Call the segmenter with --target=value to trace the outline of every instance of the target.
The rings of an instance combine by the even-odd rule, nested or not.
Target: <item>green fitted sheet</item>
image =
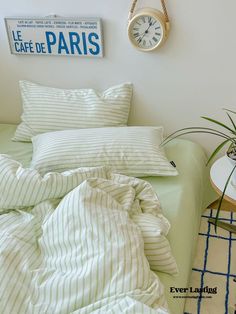
[[[160,199],[163,209],[164,214],[169,220],[172,226],[168,236],[175,257],[179,268],[179,275],[176,277],[161,273],[157,273],[165,286],[167,299],[170,309],[173,314],[183,314],[185,299],[175,299],[169,292],[171,286],[179,287],[183,288],[188,286],[188,283],[195,251],[200,220],[201,212],[213,201],[217,198],[209,183],[209,170],[205,167],[206,161],[206,157],[201,147],[197,144],[187,140],[177,139],[170,143],[166,147],[166,152],[170,160],[172,160],[176,163],[179,174],[177,177],[152,177],[144,178],[152,184]],[[30,162],[32,154],[32,147],[31,143],[21,143],[11,141],[16,127],[15,125],[0,124],[0,153],[5,153],[10,155],[15,159],[21,162],[24,166],[28,166]]]
[[[177,166],[179,173],[178,177],[146,178],[152,185],[155,189],[160,199],[163,209],[164,215],[168,218],[171,223],[171,228],[168,237],[170,241],[173,253],[176,259],[179,269],[180,275],[177,277],[172,277],[166,274],[158,274],[160,278],[165,285],[168,304],[173,314],[183,314],[185,299],[175,299],[170,292],[170,287],[188,287],[189,279],[196,247],[200,222],[201,214],[204,209],[218,197],[211,187],[209,177],[209,171],[206,167],[207,158],[202,148],[198,144],[185,140],[179,139],[172,142],[166,148],[166,152],[170,160],[174,160]]]

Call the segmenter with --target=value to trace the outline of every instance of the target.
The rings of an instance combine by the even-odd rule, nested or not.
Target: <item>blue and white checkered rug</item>
[[[214,226],[208,222],[208,218],[212,217],[214,218],[216,214],[216,210],[207,209],[202,216],[201,225],[199,234],[197,252],[192,273],[188,297],[186,301],[185,314],[236,314],[236,234],[231,233],[218,227],[216,235]],[[236,213],[221,211],[220,214],[220,220],[226,222],[236,225]]]

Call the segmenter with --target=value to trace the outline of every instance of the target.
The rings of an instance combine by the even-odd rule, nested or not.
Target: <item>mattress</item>
[[[170,287],[183,288],[188,287],[189,277],[190,277],[193,260],[195,254],[199,228],[200,224],[201,212],[210,204],[218,198],[218,197],[211,187],[209,177],[209,170],[206,166],[206,156],[200,145],[187,140],[177,139],[172,142],[166,148],[166,152],[169,159],[174,161],[179,172],[177,177],[165,177],[146,178],[152,185],[155,189],[158,195],[162,205],[164,214],[169,220],[171,224],[171,228],[168,237],[170,241],[173,253],[176,259],[179,270],[179,276],[175,277],[162,273],[158,274],[161,280],[165,285],[168,304],[173,314],[183,314],[185,298],[174,298],[175,294],[170,292]]]
[[[166,146],[166,153],[169,159],[174,161],[179,172],[178,177],[150,177],[144,178],[152,184],[161,202],[164,214],[169,220],[172,226],[168,236],[179,268],[179,275],[175,277],[162,273],[157,273],[165,286],[165,292],[170,309],[173,314],[183,314],[185,298],[175,298],[175,294],[170,292],[170,287],[183,288],[188,286],[189,279],[193,260],[196,246],[200,220],[202,210],[209,204],[217,198],[216,194],[211,187],[209,181],[209,169],[206,168],[206,157],[202,148],[197,144],[190,141],[180,139],[176,139]],[[32,154],[32,144],[15,142],[11,141],[16,127],[15,125],[4,124],[0,124],[0,153],[9,154],[15,159],[21,162],[25,167],[29,166]]]

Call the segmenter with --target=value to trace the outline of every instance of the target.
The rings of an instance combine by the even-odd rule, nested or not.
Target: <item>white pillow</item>
[[[128,83],[123,84],[112,87],[100,93],[92,89],[62,89],[42,86],[28,81],[21,81],[19,82],[23,105],[23,113],[21,117],[22,122],[17,128],[13,140],[18,141],[30,141],[32,136],[42,133],[59,130],[83,128],[88,128],[112,126],[118,126],[127,125],[128,118],[132,93],[132,84]]]
[[[166,237],[168,230],[165,230],[165,226],[160,218],[148,213],[140,213],[142,214],[133,215],[132,220],[139,226],[144,242],[144,251],[150,265],[150,268],[154,271],[158,271],[168,273],[172,275],[178,275],[178,268],[175,259],[172,254],[171,249],[169,242]]]
[[[104,166],[110,166],[113,170],[122,174],[139,177],[144,176],[173,176],[177,175],[176,169],[170,164],[165,155],[163,150],[158,148],[163,138],[163,127],[117,127],[115,128],[98,128],[74,130],[68,130],[55,132],[45,133],[32,138],[33,146],[33,154],[31,166],[43,174],[52,171],[60,172],[79,167]]]
[[[10,156],[6,155],[0,155],[0,213],[7,209],[18,208],[33,206],[45,200],[50,199],[60,198],[73,189],[86,179],[92,177],[107,178],[107,169],[103,167],[86,168],[76,169],[62,173],[49,173],[42,177],[35,169],[23,168],[19,162],[12,160]]]

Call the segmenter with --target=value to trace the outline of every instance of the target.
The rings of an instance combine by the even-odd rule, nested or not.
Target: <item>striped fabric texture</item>
[[[135,207],[133,211],[131,206],[129,205],[127,209],[130,213],[132,219],[140,229],[144,243],[144,251],[149,263],[151,269],[154,271],[164,272],[173,275],[178,275],[178,268],[174,257],[173,256],[169,242],[166,237],[170,229],[170,225],[167,219],[162,214],[161,206],[158,198],[152,186],[147,181],[116,174],[111,174],[111,178],[117,182],[125,185],[130,184],[136,191],[136,200],[138,200],[139,208]]]
[[[102,93],[92,89],[62,89],[42,86],[28,81],[21,81],[19,82],[23,105],[23,113],[21,117],[22,121],[16,130],[13,140],[18,141],[31,141],[31,137],[41,133],[52,131],[70,129],[116,126],[127,125],[128,118],[132,94],[132,84],[126,83],[109,88]]]
[[[144,242],[144,248],[145,254],[149,262],[151,270],[158,271],[168,273],[172,275],[178,275],[178,270],[176,262],[172,254],[169,242],[165,236],[168,232],[163,224],[162,220],[159,218],[147,213],[141,213],[143,214],[133,215],[132,220],[138,225],[141,231]]]
[[[163,138],[163,127],[116,127],[114,128],[98,128],[74,130],[69,130],[45,133],[32,138],[33,146],[33,154],[31,167],[37,169],[42,174],[52,171],[60,172],[79,167],[102,166],[108,166],[112,167],[114,171],[119,173],[138,177],[147,176],[173,176],[177,175],[177,171],[168,161],[163,151],[159,146]]]
[[[107,178],[107,171],[104,167],[84,168],[76,169],[60,173],[50,173],[46,174],[42,177],[36,170],[28,168],[23,168],[19,162],[12,160],[10,156],[6,155],[0,155],[0,214],[6,209],[19,208],[32,206],[48,199],[60,198],[76,187],[87,178],[98,177]]]
[[[138,179],[118,175],[108,172],[109,179],[94,177],[94,169],[91,169],[91,174],[81,183],[69,192],[64,194],[61,200],[49,199],[41,202],[30,208],[12,210],[7,213],[2,212],[0,216],[0,314],[25,313],[57,313],[64,314],[73,313],[77,314],[106,313],[133,313],[168,314],[163,286],[155,273],[150,270],[148,262],[144,254],[143,238],[140,229],[130,217],[143,212],[155,212],[154,217],[162,217],[156,195],[152,195],[149,183]],[[15,190],[8,188],[5,192],[9,199],[14,198]],[[36,195],[41,193],[36,184],[33,191],[35,202],[39,201]],[[21,188],[23,192],[30,187],[21,179]],[[14,167],[15,180],[19,180],[21,172],[17,172]],[[60,178],[54,177],[55,182],[62,188]],[[163,217],[164,230],[168,229],[167,220]],[[48,189],[54,189],[54,184],[49,184]],[[5,184],[0,179],[0,186]]]

